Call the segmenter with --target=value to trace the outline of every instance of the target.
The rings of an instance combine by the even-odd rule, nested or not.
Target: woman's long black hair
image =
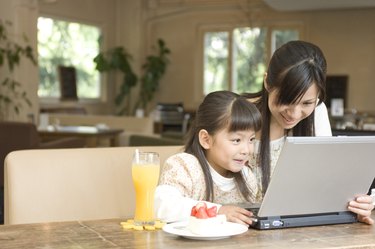
[[[259,157],[259,165],[262,171],[262,189],[264,194],[268,186],[270,179],[271,168],[270,161],[270,131],[271,113],[268,105],[269,91],[277,90],[278,96],[277,105],[290,105],[298,102],[310,87],[314,84],[317,86],[319,95],[319,104],[325,100],[326,92],[326,75],[327,67],[325,58],[320,48],[311,43],[302,41],[292,41],[285,44],[275,51],[270,61],[267,72],[267,90],[264,83],[261,91],[257,93],[247,93],[242,95],[250,99],[255,99],[255,103],[261,112],[262,118],[262,122]],[[294,136],[311,136],[315,135],[314,118],[314,111],[310,116],[299,122],[296,126],[291,129]]]

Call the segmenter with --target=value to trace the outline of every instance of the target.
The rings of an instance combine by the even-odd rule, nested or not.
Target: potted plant
[[[132,57],[123,47],[119,46],[111,49],[105,52],[101,52],[93,59],[96,64],[96,69],[100,72],[109,72],[118,70],[124,74],[120,91],[117,95],[115,101],[116,106],[120,107],[120,111],[117,112],[118,116],[123,114],[128,115],[132,114],[130,110],[131,103],[130,92],[132,87],[136,86],[138,79],[137,75],[133,71],[130,62]],[[155,93],[158,89],[160,79],[165,73],[168,62],[167,56],[171,51],[165,46],[165,42],[160,38],[158,41],[158,54],[149,56],[146,58],[146,62],[142,67],[143,71],[143,75],[141,78],[141,83],[139,97],[136,102],[132,113],[134,114],[137,109],[146,110],[148,104],[153,98]],[[126,100],[125,105],[123,102]]]
[[[136,75],[133,71],[130,64],[131,55],[127,53],[123,47],[115,47],[105,52],[101,52],[93,59],[96,64],[96,69],[100,72],[108,72],[117,70],[123,73],[123,79],[120,91],[117,95],[115,99],[115,104],[121,108],[118,112],[119,115],[125,114],[130,115],[130,109],[131,101],[130,94],[131,88],[136,85],[138,80]],[[124,102],[126,98],[126,102]]]
[[[134,107],[134,111],[140,108],[146,112],[149,102],[153,99],[155,93],[158,89],[160,80],[165,73],[168,63],[169,63],[168,54],[171,54],[170,49],[167,48],[164,41],[162,39],[158,39],[158,51],[157,55],[151,55],[146,58],[146,62],[142,67],[143,71],[143,75],[141,79],[141,84],[140,88],[139,97]]]
[[[10,22],[0,20],[0,69],[2,73],[0,77],[0,120],[8,119],[11,113],[19,114],[24,104],[31,106],[31,102],[28,98],[26,92],[22,88],[22,84],[14,79],[13,79],[12,75],[15,69],[20,63],[22,56],[28,59],[35,65],[37,64],[33,54],[33,49],[28,45],[23,46],[14,41],[9,35],[7,28],[11,26]],[[27,39],[24,35],[24,40],[27,44]]]

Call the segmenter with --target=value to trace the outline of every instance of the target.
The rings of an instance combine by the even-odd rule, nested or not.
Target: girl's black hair
[[[259,162],[262,172],[262,189],[264,194],[269,184],[271,171],[270,160],[270,127],[271,115],[268,103],[269,95],[268,91],[277,90],[278,96],[277,105],[288,105],[297,103],[312,85],[316,84],[318,90],[319,104],[325,100],[326,94],[326,76],[327,66],[325,58],[320,48],[311,43],[303,41],[292,41],[285,44],[275,51],[268,66],[266,82],[269,90],[267,91],[264,83],[262,90],[257,93],[247,93],[242,95],[252,99],[256,99],[256,104],[260,111],[262,116],[262,123],[260,145]],[[291,129],[294,136],[311,136],[315,135],[314,118],[314,111],[310,116],[299,122],[296,126]]]
[[[213,182],[208,163],[205,154],[205,150],[201,145],[199,141],[199,131],[203,129],[207,131],[212,136],[222,129],[226,129],[230,132],[248,130],[259,131],[261,126],[261,118],[260,113],[256,106],[248,101],[246,98],[230,91],[218,91],[208,94],[198,108],[193,122],[190,128],[185,147],[185,152],[189,153],[196,156],[202,168],[204,175],[206,187],[206,201],[213,201],[214,194],[213,191]],[[254,194],[247,186],[244,177],[240,171],[236,173],[233,173],[236,183],[242,195],[245,199],[250,201],[250,196],[254,196]]]

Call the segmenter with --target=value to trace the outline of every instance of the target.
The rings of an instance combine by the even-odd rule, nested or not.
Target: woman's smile
[[[298,119],[294,119],[290,117],[289,118],[286,114],[282,114],[281,112],[280,116],[281,115],[284,121],[287,126],[293,125],[293,126],[297,123],[300,121]]]

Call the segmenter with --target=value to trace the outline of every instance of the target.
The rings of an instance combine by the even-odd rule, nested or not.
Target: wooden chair
[[[135,201],[134,191],[131,174],[131,160],[136,147],[113,147],[109,148],[98,148],[35,150],[16,151],[9,154],[5,161],[5,224],[12,224],[59,221],[76,220],[83,220],[130,217],[134,215]],[[156,146],[154,147],[137,147],[142,151],[154,151],[160,154],[161,166],[167,157],[182,150],[182,146]]]

